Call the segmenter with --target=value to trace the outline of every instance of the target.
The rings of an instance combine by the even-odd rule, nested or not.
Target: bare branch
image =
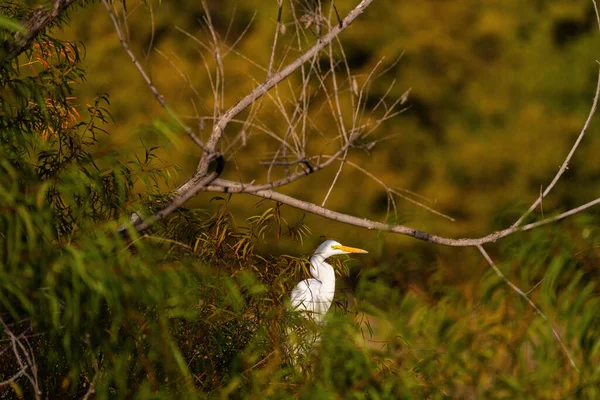
[[[8,379],[0,382],[0,387],[8,385],[13,382],[15,381],[23,375],[25,371],[25,369],[21,369],[20,371]]]
[[[119,40],[132,61],[140,73],[142,77],[146,82],[153,93],[156,99],[162,107],[166,110],[170,117],[174,119],[186,133],[194,143],[206,152],[210,152],[203,142],[196,136],[190,128],[186,126],[168,106],[162,94],[157,89],[153,82],[129,46],[128,42],[126,41],[120,25],[108,1],[109,0],[102,0],[113,23]]]
[[[205,0],[200,0],[206,16],[205,21],[212,39],[212,49],[217,67],[215,73],[215,78],[216,82],[215,84],[213,114],[215,118],[219,117],[221,111],[224,94],[224,70],[218,37],[213,25],[211,15]]]
[[[25,29],[23,32],[16,32],[13,37],[14,41],[8,43],[7,49],[6,53],[0,55],[0,64],[3,64],[7,60],[18,56],[30,47],[34,39],[45,29],[64,13],[68,7],[72,5],[77,0],[54,0],[52,4],[52,8],[48,8],[44,6],[39,7],[29,15],[24,18],[21,22]]]
[[[357,164],[350,161],[346,161],[346,163],[369,177],[375,181],[386,190],[389,194],[394,194],[399,197],[416,205],[432,213],[449,220],[455,223],[455,219],[428,206],[419,201],[411,198],[399,192],[403,191],[411,195],[422,199],[426,201],[430,201],[422,196],[415,193],[411,191],[404,189],[396,189],[389,186],[382,181],[373,174]],[[322,157],[328,157],[327,155]]]
[[[278,13],[275,31],[271,52],[268,69],[267,77],[270,77],[272,72],[276,49],[277,44],[280,31],[280,27],[282,18],[283,0],[278,0]]]
[[[169,206],[151,218],[136,226],[139,231],[172,212],[201,190],[234,193],[246,193],[280,202],[327,218],[370,229],[375,229],[402,234],[432,243],[450,246],[474,246],[489,243],[519,231],[528,230],[561,219],[597,204],[600,200],[598,199],[562,214],[520,227],[521,222],[527,214],[511,227],[480,238],[470,238],[454,239],[438,236],[402,225],[386,224],[335,212],[319,206],[275,192],[271,189],[283,186],[327,167],[336,159],[344,155],[344,160],[349,149],[360,136],[365,137],[384,121],[395,114],[394,109],[396,105],[405,103],[406,93],[389,106],[380,100],[377,104],[385,106],[385,115],[376,121],[374,127],[361,135],[360,132],[368,125],[359,125],[366,102],[362,97],[379,63],[370,73],[362,86],[353,116],[353,129],[349,132],[345,131],[338,96],[340,91],[335,76],[335,67],[333,59],[332,41],[371,4],[373,0],[363,0],[354,8],[340,24],[333,27],[311,47],[292,62],[277,72],[270,74],[274,63],[272,55],[266,79],[241,100],[216,119],[211,135],[204,147],[205,151],[195,175],[177,189],[177,194]],[[327,95],[332,113],[340,128],[340,134],[336,138],[345,138],[343,145],[323,162],[319,162],[314,166],[309,163],[299,147],[294,151],[306,168],[278,180],[259,185],[228,181],[217,178],[220,173],[206,174],[208,163],[216,158],[214,151],[224,132],[225,127],[234,120],[235,116],[248,107],[253,105],[267,93],[299,68],[303,73],[302,89],[301,106],[296,106],[291,118],[278,94],[272,99],[289,125],[283,140],[279,137],[284,151],[288,146],[288,136],[292,136],[295,146],[301,145],[302,149],[306,145],[305,140],[300,144],[293,131],[297,120],[297,114],[306,119],[307,80],[304,70],[304,63],[315,59],[316,55],[328,45],[331,71],[334,89],[332,94]],[[539,201],[549,192],[566,169],[569,162],[587,129],[596,106],[600,90],[600,76],[591,112],[579,137],[554,180],[540,196]],[[112,19],[122,44],[165,109],[164,101],[132,53],[123,37],[118,24],[107,0],[103,0]],[[220,55],[217,35],[212,25],[205,2],[202,3],[207,13],[206,19],[212,39],[212,49],[219,65]],[[214,91],[219,97],[222,66],[218,66],[217,76],[220,81],[215,84]],[[326,90],[322,75],[317,72],[317,66],[314,70],[321,83],[321,87]],[[340,172],[338,169],[334,185]],[[277,161],[274,157],[271,166]],[[532,209],[539,205],[535,202]],[[251,123],[246,120],[243,125]]]
[[[82,400],[87,400],[89,399],[96,393],[95,386],[99,373],[99,371],[97,365],[94,365],[96,371],[94,376],[91,382],[88,382],[89,386],[88,389],[85,394],[82,398]]]
[[[592,1],[594,8],[597,20],[597,24],[599,29],[600,29],[600,13],[599,13],[597,4],[596,0],[592,0]]]
[[[332,191],[342,171],[348,152],[348,150],[346,150],[340,162],[340,165],[336,174],[334,178],[320,207],[324,207],[326,203],[328,198]]]
[[[403,225],[378,222],[367,219],[333,211],[309,202],[305,201],[271,190],[257,190],[257,186],[249,185],[243,185],[239,183],[222,179],[216,179],[212,185],[205,187],[206,191],[230,193],[244,193],[259,197],[276,201],[326,218],[351,225],[365,228],[371,230],[376,230],[406,235],[430,243],[454,247],[465,247],[481,245],[494,242],[517,232],[527,231],[568,217],[600,203],[600,197],[576,208],[552,217],[533,223],[519,227],[513,227],[497,231],[481,238],[464,238],[454,239],[436,235]]]
[[[187,182],[184,190],[178,191],[176,196],[171,200],[170,204],[146,220],[140,220],[139,223],[134,224],[135,229],[139,232],[148,228],[156,222],[163,219],[175,211],[190,199],[195,196],[207,186],[220,176],[223,171],[225,162],[222,155],[218,155],[215,160],[216,162],[216,166],[215,171],[205,176],[197,176],[193,179]],[[120,228],[119,231],[124,232],[124,228]]]

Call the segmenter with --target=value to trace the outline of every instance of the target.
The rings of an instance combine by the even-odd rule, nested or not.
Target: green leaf
[[[25,33],[27,32],[25,28],[21,23],[10,18],[4,15],[0,14],[0,28],[11,30],[16,32]]]

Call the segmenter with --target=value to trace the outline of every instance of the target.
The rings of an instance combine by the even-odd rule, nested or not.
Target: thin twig
[[[542,201],[544,197],[547,197],[550,192],[561,177],[568,168],[569,163],[584,136],[595,113],[597,107],[598,99],[600,95],[600,70],[599,72],[598,81],[591,109],[580,133],[578,137],[564,161],[553,179],[543,192],[530,207],[511,227],[518,227]]]
[[[202,190],[216,179],[222,173],[224,164],[223,156],[219,156],[217,159],[217,169],[201,179],[194,181],[192,185],[183,190],[171,200],[170,204],[149,218],[139,223],[134,225],[135,228],[138,232],[146,229],[156,222],[163,219],[175,211],[193,197],[194,197]]]
[[[597,5],[596,0],[592,0],[592,1],[594,8],[597,20],[597,24],[600,31],[600,14]]]
[[[432,213],[447,219],[453,222],[457,221],[455,219],[428,206],[420,202],[400,193],[401,190],[412,195],[428,201],[426,198],[411,191],[404,189],[396,189],[389,186],[382,181],[373,174],[364,168],[359,165],[355,163],[350,161],[346,161],[346,163],[369,177],[375,181],[383,187],[386,191],[386,192],[394,194],[401,198],[406,200]],[[329,156],[323,156],[323,158],[329,158]]]
[[[18,31],[14,34],[12,42],[6,42],[7,52],[0,57],[0,65],[6,61],[15,58],[28,49],[37,36],[47,27],[56,21],[76,0],[55,0],[51,3],[52,7],[41,6],[36,9],[30,14],[25,17],[21,22],[24,28],[24,31]]]
[[[278,13],[275,31],[273,42],[271,49],[271,53],[267,73],[267,78],[270,77],[273,70],[273,66],[276,50],[279,35],[282,16],[283,0],[278,0]]]
[[[528,295],[534,291],[540,284],[542,284],[545,279],[544,277],[543,279],[542,279],[531,288],[526,294]]]
[[[190,128],[186,126],[168,106],[162,94],[157,89],[153,82],[142,66],[130,47],[124,36],[119,23],[110,5],[107,0],[102,0],[112,21],[119,40],[125,50],[142,77],[149,87],[158,102],[186,133],[194,143],[206,152],[212,154],[212,153],[198,137],[193,132]]]
[[[9,384],[22,376],[25,376],[31,384],[34,391],[35,399],[37,400],[41,399],[41,395],[42,393],[40,389],[37,374],[37,365],[35,361],[35,357],[33,351],[26,338],[21,335],[18,337],[13,333],[1,317],[0,318],[0,323],[3,327],[5,333],[10,339],[12,350],[16,360],[19,365],[20,369],[14,376],[3,382],[0,382],[0,387],[4,385]],[[29,350],[25,347],[21,341],[21,339],[25,340]],[[31,375],[26,371],[31,371]]]
[[[347,148],[340,162],[340,165],[336,174],[334,178],[320,207],[324,207],[326,203],[328,198],[332,191],[342,171],[348,152]]]
[[[223,103],[224,93],[224,70],[218,37],[213,25],[210,11],[205,0],[201,0],[201,3],[206,15],[205,21],[212,39],[212,49],[217,67],[215,71],[216,89],[214,93],[214,105],[213,116],[216,118],[220,116],[221,108]]]

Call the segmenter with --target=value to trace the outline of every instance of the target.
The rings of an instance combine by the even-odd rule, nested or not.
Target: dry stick
[[[328,198],[332,191],[342,171],[348,152],[347,148],[340,162],[340,165],[336,174],[334,178],[320,207],[324,207],[328,199]]]
[[[175,244],[188,249],[193,250],[190,246],[180,242],[173,240],[165,238],[158,237],[146,234],[144,234],[139,237],[131,241],[121,252],[124,252],[136,244],[136,243],[146,239],[154,240],[158,242],[168,243]]]
[[[194,93],[198,98],[201,98],[200,94],[196,88],[193,85],[188,75],[186,74],[169,58],[160,50],[157,48],[153,49],[166,61],[173,67],[183,80]]]
[[[539,282],[534,285],[526,294],[528,295],[532,292],[541,284],[542,284],[545,279],[546,278],[542,278]]]
[[[278,187],[286,185],[304,177],[319,171],[325,168],[331,164],[354,143],[350,142],[339,149],[326,161],[313,166],[306,161],[305,165],[309,168],[301,172],[298,172],[276,181],[269,182],[265,184],[259,185],[251,185],[249,190],[245,190],[245,192],[252,191],[272,189]],[[250,187],[245,185],[246,188]]]
[[[600,94],[600,70],[599,72],[598,81],[591,109],[583,127],[578,137],[554,178],[549,185],[530,207],[511,227],[518,227],[542,201],[544,197],[547,197],[550,192],[561,177],[568,168],[569,163],[585,134],[588,128],[592,118],[596,110],[599,96]]]
[[[544,217],[543,202],[543,185],[540,185],[540,197],[542,200],[540,203],[540,208],[542,220]]]
[[[267,78],[271,77],[273,66],[275,59],[275,51],[277,47],[277,43],[279,38],[279,31],[281,23],[283,4],[283,0],[278,0],[279,5],[275,33],[271,50],[271,55],[269,61],[269,65],[266,71]],[[242,140],[242,146],[245,146],[248,135],[248,126],[252,127],[253,125],[252,121],[261,109],[263,98],[262,98],[256,103],[252,104],[250,112],[239,135]],[[232,144],[227,148],[226,152],[236,143],[238,138],[236,138]],[[285,108],[282,103],[281,108],[283,110],[284,116],[287,120],[287,115],[285,115]],[[291,126],[292,122],[287,121]],[[274,101],[276,105],[278,103]]]
[[[343,136],[346,143],[348,143],[351,139],[348,135],[344,122],[344,119],[340,103],[339,96],[340,91],[338,86],[335,68],[336,66],[334,62],[333,47],[331,41],[328,46],[329,52],[329,61],[331,73],[331,78],[333,86],[333,94],[335,102],[336,109],[332,110],[334,115],[337,111],[337,118],[340,130]],[[340,172],[343,165],[343,161],[340,166]]]
[[[332,116],[338,131],[343,137],[345,142],[348,143],[348,137],[346,133],[342,118],[336,111],[336,107],[331,98],[337,98],[337,88],[334,88],[331,95],[327,89],[326,80],[329,73],[335,73],[332,66],[329,71],[330,72],[322,73],[319,64],[316,64],[315,73],[315,77],[319,80],[319,84],[327,100],[323,103],[328,105]],[[335,82],[334,77],[331,81]],[[330,58],[331,61],[331,55]]]
[[[17,373],[10,378],[0,382],[0,387],[2,387],[8,385],[13,382],[19,378],[24,375],[25,372],[26,366],[25,369],[22,369]]]
[[[181,121],[173,111],[169,108],[162,95],[157,89],[149,76],[146,72],[129,46],[123,35],[120,25],[107,0],[102,0],[113,23],[119,40],[125,50],[143,78],[146,82],[153,93],[156,99],[162,107],[166,110],[170,117],[174,119],[178,124],[186,133],[194,143],[205,151],[212,153],[198,137],[194,134],[192,130]]]
[[[18,56],[30,47],[35,38],[48,26],[56,20],[71,5],[76,1],[74,0],[54,0],[50,9],[44,6],[40,6],[30,14],[25,17],[21,22],[25,30],[14,33],[13,37],[14,43],[8,43],[7,53],[0,59],[0,64],[4,63],[5,61]]]
[[[89,382],[89,387],[86,393],[82,399],[82,400],[86,400],[88,399],[96,393],[95,386],[97,380],[100,373],[98,365],[97,359],[93,359],[93,367],[95,371],[94,377],[93,377],[91,382]]]
[[[418,194],[405,189],[395,189],[389,186],[370,172],[357,164],[350,161],[346,161],[346,163],[369,177],[372,179],[385,189],[387,193],[392,193],[432,213],[447,219],[453,222],[457,222],[455,219],[432,208],[420,202],[400,193],[399,190],[402,190],[412,195],[428,201],[429,200]],[[329,158],[329,156],[322,156],[325,158]]]
[[[290,120],[290,123],[283,138],[283,142],[278,148],[273,157],[272,162],[269,163],[269,167],[267,171],[267,181],[270,181],[270,178],[273,166],[274,166],[280,152],[283,150],[283,159],[287,161],[287,155],[286,146],[289,135],[292,133],[296,125],[300,121],[300,117],[295,123],[296,116],[301,108],[300,104],[296,102],[296,106]],[[286,175],[289,175],[287,166],[286,164]],[[302,113],[306,112],[304,109]],[[302,116],[302,114],[299,115]]]
[[[274,58],[275,58],[276,47],[278,40],[282,16],[283,0],[278,0],[279,7],[278,8],[278,14],[276,26],[275,33],[272,46],[267,75],[267,79],[270,77],[273,69]]]
[[[406,235],[429,243],[455,247],[464,247],[475,246],[493,242],[518,232],[530,230],[568,217],[600,203],[600,197],[594,200],[561,214],[519,227],[512,227],[497,231],[480,238],[464,238],[454,239],[436,235],[403,225],[378,222],[330,210],[309,202],[305,201],[271,190],[258,190],[252,185],[243,185],[237,182],[217,178],[212,185],[207,186],[203,190],[214,192],[235,193],[244,193],[263,198],[273,200],[310,213],[329,219],[351,225],[365,228],[371,230],[376,230]]]
[[[19,340],[19,345],[26,356],[32,371],[34,383],[34,387],[41,396],[41,391],[39,388],[38,371],[37,362],[35,358],[35,354],[33,349],[26,336],[23,337],[23,338],[29,350],[27,350]]]
[[[560,345],[564,353],[567,357],[574,369],[579,373],[579,369],[575,363],[564,343],[560,335],[549,319],[529,297],[524,292],[508,279],[496,265],[485,250],[481,245],[477,245],[477,247],[488,263],[499,277],[505,281],[515,292],[525,299],[536,312],[539,315],[550,325],[555,338]]]
[[[232,145],[236,143],[241,137],[242,141],[242,146],[245,146],[249,135],[248,127],[253,125],[252,119],[253,121],[262,107],[265,97],[262,97],[255,102],[251,104],[248,115],[240,133],[233,142]],[[294,113],[290,119],[284,103],[279,94],[277,88],[275,88],[275,96],[267,92],[267,96],[269,97],[277,109],[278,109],[288,125],[289,129],[293,132],[293,123]],[[297,147],[297,140],[294,140],[294,143]],[[271,75],[267,70],[267,77]],[[297,154],[299,149],[294,149]],[[230,145],[228,149],[232,146]]]
[[[150,40],[146,54],[146,61],[147,61],[153,47],[154,43],[156,30],[155,23],[153,8],[152,3],[148,1],[147,5],[149,9],[150,14],[151,26],[151,35]]]
[[[315,56],[311,61],[309,70],[307,75],[304,65],[300,67],[302,78],[302,90],[300,96],[300,100],[294,99],[296,105],[290,121],[294,121],[298,112],[301,112],[297,122],[289,125],[283,139],[282,145],[279,146],[273,158],[273,162],[275,162],[281,150],[283,154],[283,159],[287,161],[287,148],[286,146],[289,135],[294,135],[294,144],[299,141],[302,142],[299,144],[300,148],[295,151],[301,151],[298,158],[302,158],[306,151],[306,144],[304,139],[296,138],[295,128],[298,123],[302,124],[303,136],[306,128],[306,117],[308,113],[309,95],[309,90],[308,86],[310,73],[313,71],[317,57]],[[273,164],[272,162],[269,166],[267,173],[267,181],[270,181]],[[287,165],[285,168],[285,175],[289,177],[289,169]],[[290,90],[293,96],[295,91],[290,86]]]
[[[94,384],[95,378],[95,376],[93,380],[93,381],[89,383],[89,387],[82,400],[87,400],[89,399],[96,393]]]
[[[210,13],[205,0],[201,0],[201,3],[206,15],[205,19],[213,42],[213,52],[217,68],[215,72],[216,78],[216,90],[214,93],[214,107],[213,114],[215,118],[219,117],[223,101],[224,93],[224,71],[221,54],[219,47],[219,43],[217,35],[213,25]]]
[[[300,26],[294,5],[294,0],[290,0],[290,7],[294,23],[295,33],[298,49],[302,49],[302,42],[300,32],[303,32]],[[307,136],[306,132],[307,128],[308,111],[302,114],[302,127],[301,129],[302,135],[301,139],[302,143],[301,147],[303,151],[303,155],[306,156]],[[314,68],[314,64],[318,55],[316,53],[307,74],[304,64],[300,68],[303,85],[306,87],[308,84],[311,72]],[[301,98],[303,109],[307,110],[310,103],[309,97],[306,92],[302,92]],[[285,148],[284,150],[284,157],[285,155]],[[288,84],[290,84],[288,80]]]
[[[592,0],[592,1],[594,8],[597,20],[597,24],[600,30],[600,14],[597,5],[596,0]]]
[[[224,166],[224,159],[222,155],[219,155],[216,160],[216,170],[201,179],[196,179],[188,189],[177,194],[174,199],[172,199],[169,205],[149,218],[138,223],[134,224],[134,228],[139,232],[148,228],[153,224],[171,214],[206,187],[219,177],[223,170]]]
[[[269,190],[261,189],[282,186],[309,173],[300,173],[295,176],[262,186],[244,185],[238,183],[216,179],[217,184],[205,189],[210,191],[225,192],[244,192],[260,197],[275,200],[322,216],[331,219],[370,229],[376,229],[408,235],[424,241],[450,246],[470,246],[492,242],[521,230],[527,230],[565,217],[597,204],[600,198],[568,212],[521,228],[517,226],[495,232],[482,238],[470,239],[452,239],[439,236],[401,225],[386,224],[339,213]],[[222,115],[215,127],[207,144],[208,151],[212,151],[221,137],[227,124],[239,113],[288,76],[300,66],[321,50],[366,9],[371,4],[373,0],[363,0],[358,6],[354,8],[342,22],[342,26],[336,26],[316,44],[293,62],[271,77],[252,91],[244,98]],[[192,197],[203,188],[198,188],[194,177],[179,187],[180,194],[168,209],[172,212],[186,200]],[[121,41],[143,76],[147,76],[129,49],[127,43],[123,41],[117,23],[115,25]],[[103,0],[111,18],[116,23],[114,16],[106,0]],[[600,85],[600,78],[594,101],[594,109],[597,102]],[[145,79],[156,94],[158,93],[149,79]],[[590,117],[584,127],[584,132],[589,124]],[[163,98],[158,94],[157,99]],[[208,158],[205,162],[207,169]],[[186,191],[192,191],[192,195]],[[163,218],[159,216],[157,220]]]

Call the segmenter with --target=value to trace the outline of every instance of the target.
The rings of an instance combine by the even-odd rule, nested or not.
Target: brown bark
[[[9,60],[18,56],[29,48],[35,38],[64,13],[66,9],[77,0],[53,0],[51,7],[41,6],[36,9],[22,20],[21,23],[25,28],[25,32],[16,32],[13,36],[13,41],[3,43],[4,52],[0,56],[0,65]]]

